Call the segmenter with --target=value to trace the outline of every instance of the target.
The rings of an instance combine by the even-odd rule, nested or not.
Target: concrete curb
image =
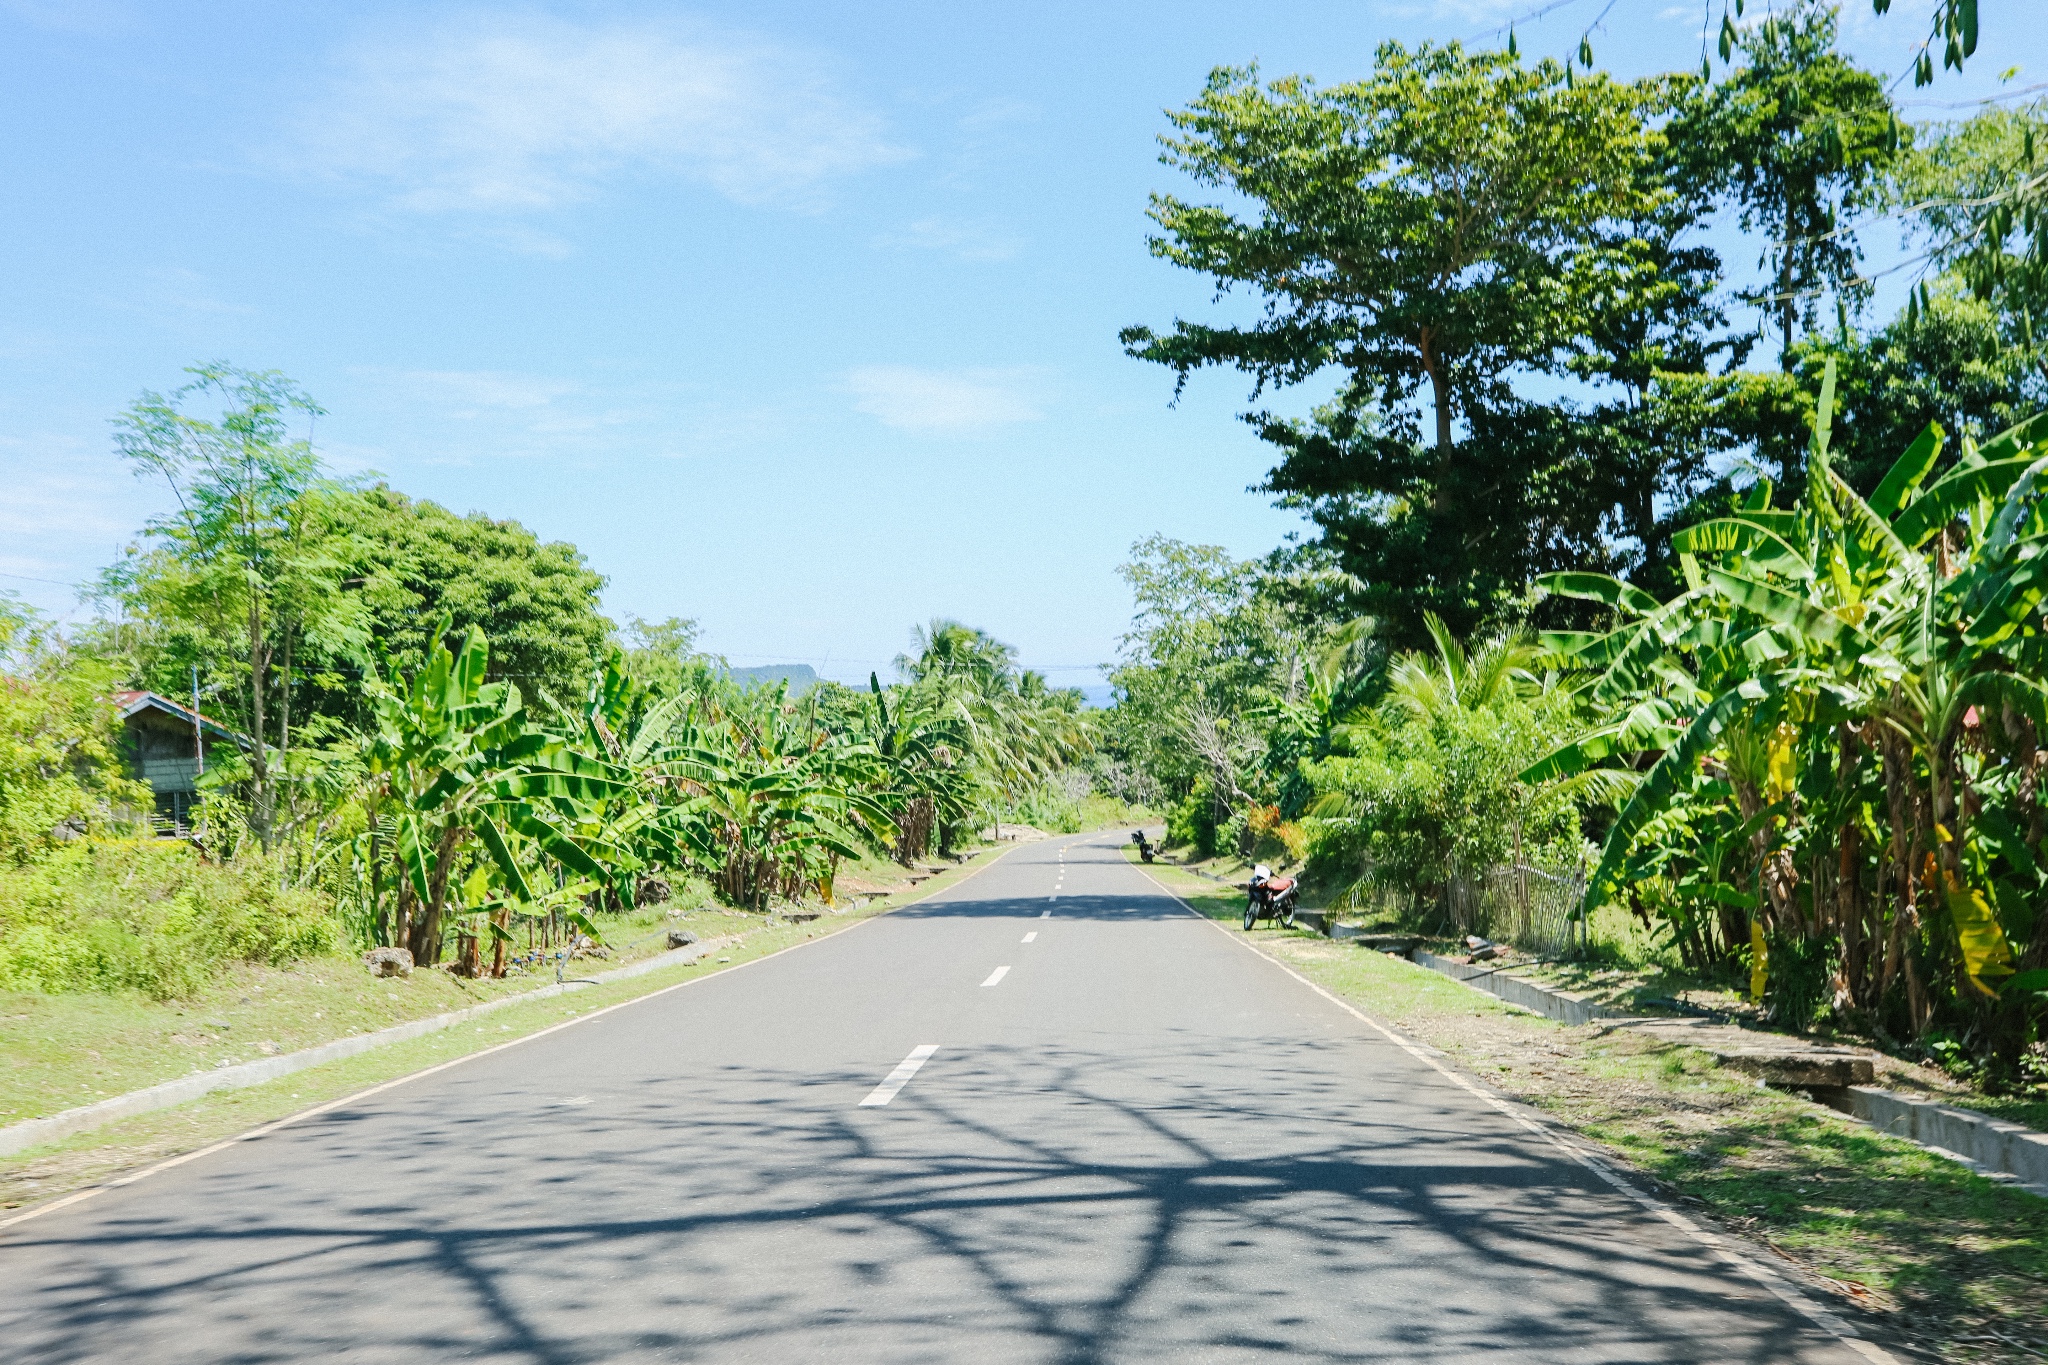
[[[552,984],[462,1009],[420,1019],[279,1056],[198,1073],[87,1105],[0,1128],[0,1156],[7,1156],[130,1117],[178,1105],[216,1091],[250,1087],[295,1072],[361,1054],[386,1045],[434,1033],[500,1009],[581,989],[586,985],[628,979],[670,966],[687,964],[732,942],[729,937],[667,951],[636,964],[604,972],[587,980]]]
[[[1978,1169],[1981,1174],[2006,1177],[2030,1193],[2048,1199],[2048,1135],[2022,1126],[1877,1087],[1853,1086],[1846,1089],[1850,1115],[1874,1128],[1905,1138]]]
[[[1847,1099],[1846,1114],[1871,1127],[1906,1139],[1993,1178],[2001,1177],[2032,1194],[2048,1199],[2048,1135],[2021,1126],[1874,1086],[1849,1085],[1840,1089]],[[1508,974],[1442,958],[1418,949],[1411,956],[1416,963],[1504,1000],[1568,1024],[1584,1024],[1599,1019],[1627,1019],[1637,1017],[1606,1008],[1583,997],[1543,987]],[[1715,1054],[1726,1065],[1728,1057]]]
[[[1608,1018],[1631,1017],[1612,1010],[1586,997],[1545,987],[1499,970],[1462,963],[1417,948],[1410,959],[1420,965],[1511,1003],[1568,1024],[1577,1025]]]

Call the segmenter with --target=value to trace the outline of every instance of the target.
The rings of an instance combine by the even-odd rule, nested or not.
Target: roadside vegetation
[[[116,421],[117,444],[140,476],[167,484],[174,512],[150,524],[96,585],[97,618],[66,631],[0,595],[0,1036],[7,1040],[0,1119],[18,1119],[204,1067],[305,1045],[549,977],[566,962],[660,950],[669,931],[704,933],[739,918],[838,915],[964,858],[996,826],[1075,830],[1128,812],[1095,784],[1096,722],[1075,691],[1052,688],[989,634],[943,618],[915,629],[889,683],[751,686],[697,646],[690,621],[612,623],[597,610],[602,582],[572,546],[542,543],[516,523],[457,516],[379,484],[331,479],[300,431],[320,407],[280,374],[200,365],[175,393],[146,393]],[[125,728],[116,698],[146,691],[168,700],[189,728],[195,700],[211,741],[173,739],[188,791],[160,798],[145,779],[168,765]],[[395,949],[416,974],[370,982],[357,956]]]
[[[2048,313],[2040,260],[2048,106],[2021,93],[1952,123],[1909,123],[1889,81],[1841,52],[1835,7],[1802,2],[1726,28],[1720,66],[1623,82],[1592,67],[1452,46],[1381,47],[1371,75],[1337,86],[1225,67],[1170,122],[1162,156],[1181,186],[1152,200],[1154,254],[1262,307],[1124,331],[1128,351],[1190,384],[1223,367],[1263,390],[1334,377],[1338,393],[1306,418],[1247,412],[1274,456],[1263,490],[1308,517],[1316,534],[1254,561],[1160,537],[1138,543],[1124,571],[1137,611],[1121,649],[1098,769],[1167,810],[1168,845],[1235,876],[1257,861],[1302,875],[1316,904],[1453,943],[1483,935],[1634,996],[1725,1009],[1778,1029],[1833,1034],[1939,1067],[1986,1099],[2024,1108],[2048,1100],[2048,805],[2048,667],[2040,605],[2047,593],[2048,367],[2033,321]],[[1901,313],[1877,318],[1860,242],[1881,224],[1907,232],[1917,273]],[[1705,244],[1708,219],[1740,224],[1761,263],[1754,271]]]

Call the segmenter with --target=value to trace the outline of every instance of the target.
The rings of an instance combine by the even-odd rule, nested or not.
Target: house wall
[[[128,737],[137,775],[153,789],[156,815],[177,827],[182,827],[195,796],[200,765],[194,754],[191,726],[158,711],[141,711],[126,720]],[[205,751],[210,761],[221,741],[210,735],[206,738]]]

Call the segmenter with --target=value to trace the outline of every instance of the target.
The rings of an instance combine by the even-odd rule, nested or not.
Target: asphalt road
[[[238,1145],[0,1234],[0,1359],[8,1362],[503,1361],[1463,1361],[1854,1361],[1860,1359],[1567,1156],[1170,900],[1099,834],[1024,846],[944,895],[772,959],[636,1003]]]

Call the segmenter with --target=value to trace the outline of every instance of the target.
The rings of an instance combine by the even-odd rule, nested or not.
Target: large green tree
[[[1671,143],[1695,185],[1732,198],[1743,229],[1767,236],[1760,265],[1769,281],[1746,294],[1777,322],[1783,366],[1791,368],[1797,326],[1811,327],[1827,294],[1858,302],[1869,292],[1858,273],[1859,255],[1854,236],[1841,231],[1843,220],[1880,202],[1886,187],[1886,172],[1904,135],[1881,78],[1858,67],[1837,49],[1838,7],[1807,0],[1732,35],[1732,46],[1741,56],[1731,74],[1684,103],[1671,128]]]
[[[323,508],[330,534],[352,549],[344,580],[363,599],[373,650],[401,675],[416,669],[444,642],[431,638],[434,620],[446,615],[459,635],[478,628],[491,640],[489,659],[491,680],[516,681],[525,696],[577,709],[614,628],[599,610],[604,577],[591,569],[576,545],[543,541],[523,524],[478,513],[461,515],[379,484],[330,501]],[[325,672],[308,671],[320,712],[360,729],[367,721],[357,663],[340,654],[325,659]]]
[[[1435,450],[1449,457],[1461,391],[1476,391],[1517,365],[1547,365],[1576,334],[1592,301],[1628,263],[1600,233],[1601,226],[1648,211],[1659,197],[1640,172],[1655,150],[1647,119],[1659,101],[1659,88],[1590,76],[1572,82],[1554,61],[1527,67],[1505,54],[1426,45],[1412,51],[1392,43],[1380,47],[1371,77],[1322,90],[1298,75],[1261,86],[1256,68],[1219,68],[1189,108],[1168,114],[1178,134],[1165,138],[1163,162],[1246,205],[1247,211],[1153,195],[1154,255],[1211,276],[1222,291],[1244,286],[1260,297],[1260,317],[1241,326],[1179,321],[1164,334],[1139,325],[1121,333],[1128,351],[1186,374],[1205,365],[1229,365],[1251,373],[1261,385],[1295,383],[1334,365],[1344,369],[1357,398],[1396,412],[1425,384],[1433,407]]]
[[[1680,193],[1655,123],[1687,83],[1679,77],[1630,84],[1454,46],[1410,49],[1387,44],[1367,79],[1322,90],[1297,77],[1261,86],[1252,70],[1221,69],[1190,108],[1176,113],[1165,159],[1203,184],[1232,192],[1242,209],[1155,196],[1153,253],[1259,295],[1263,310],[1249,324],[1178,323],[1165,334],[1138,326],[1122,333],[1130,353],[1188,373],[1204,365],[1234,365],[1263,386],[1294,383],[1331,368],[1342,374],[1338,399],[1303,422],[1254,413],[1249,419],[1282,454],[1265,487],[1310,515],[1346,570],[1366,584],[1362,604],[1394,643],[1422,643],[1430,610],[1464,630],[1514,611],[1530,577],[1549,569],[1596,563],[1617,566],[1658,551],[1662,511],[1695,492],[1703,463],[1655,392],[1662,369],[1702,369],[1717,348],[1719,258],[1681,240],[1703,204]],[[1591,404],[1520,397],[1515,384],[1533,375],[1576,376],[1607,396]]]
[[[341,590],[347,548],[321,507],[348,495],[325,479],[308,437],[293,435],[294,421],[309,421],[323,410],[279,372],[245,371],[221,362],[187,369],[192,380],[168,395],[147,392],[115,421],[115,446],[140,475],[162,478],[174,496],[176,510],[149,522],[141,543],[107,572],[100,588],[142,626],[143,650],[172,675],[151,680],[174,693],[183,691],[185,668],[206,661],[217,698],[255,743],[247,751],[250,827],[267,846],[272,840],[277,813],[278,758],[291,748],[291,683],[297,650],[343,655],[361,647],[365,624],[359,603]]]
[[[2041,158],[2048,153],[2048,105],[2038,101],[2020,108],[1989,108],[1966,121],[1928,129],[1899,171],[1895,200],[1918,211],[1918,226],[1937,263],[1955,270],[1977,297],[1993,302],[2008,320],[2009,342],[2027,350],[2031,364],[2042,364],[2035,326],[2048,315],[2048,180]],[[1915,295],[1915,308],[1931,302],[1924,287]]]

